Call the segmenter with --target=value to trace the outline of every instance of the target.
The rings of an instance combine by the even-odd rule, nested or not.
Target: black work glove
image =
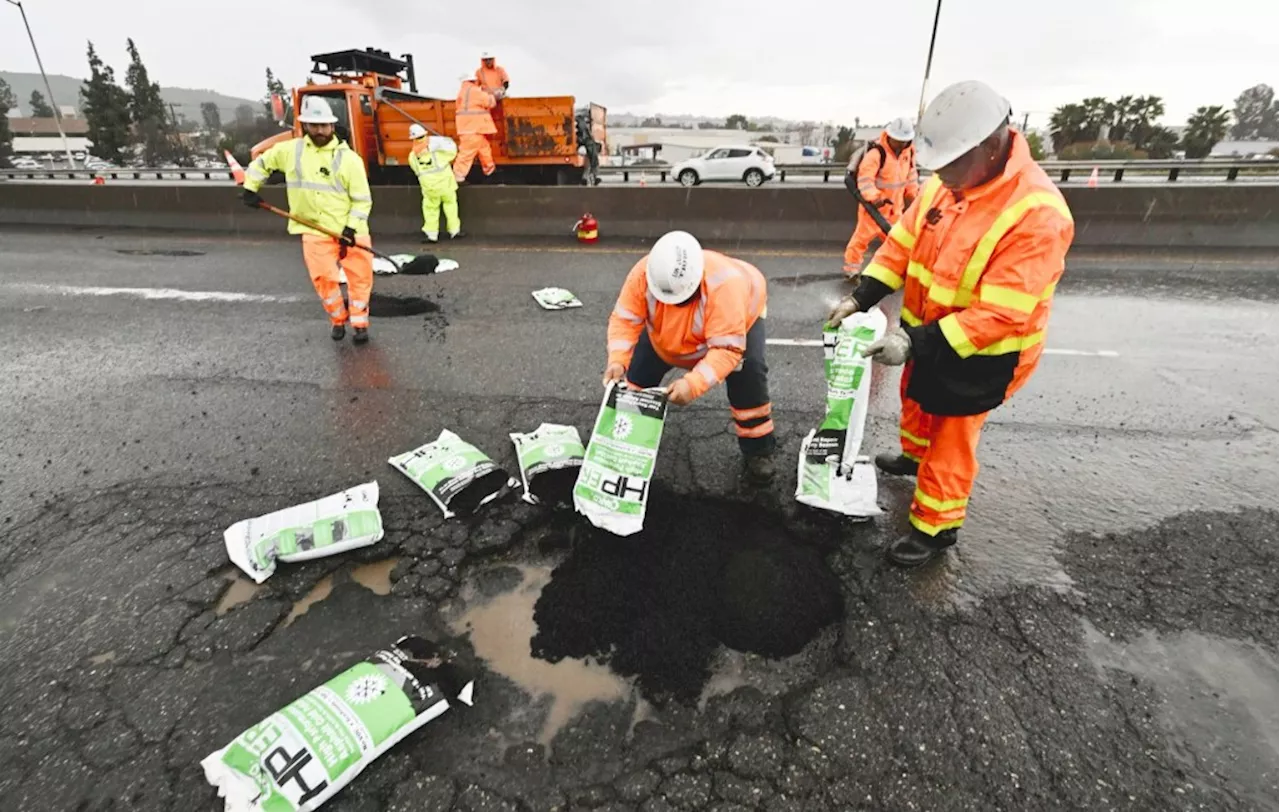
[[[893,200],[885,198],[876,202],[874,205],[877,208],[883,208],[891,205]]]
[[[263,200],[259,193],[245,188],[242,193],[242,202],[247,206],[251,208],[260,208]]]
[[[349,247],[356,245],[356,233],[353,227],[348,226],[342,230],[340,241],[342,245]]]

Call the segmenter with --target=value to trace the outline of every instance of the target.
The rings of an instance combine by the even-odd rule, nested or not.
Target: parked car
[[[711,181],[741,181],[750,187],[757,187],[774,176],[776,171],[772,157],[758,147],[746,146],[724,146],[712,149],[702,155],[690,158],[675,165],[672,169],[672,176],[682,185],[688,187]]]
[[[12,166],[16,169],[37,169],[41,168],[41,164],[34,159],[27,156],[18,156],[11,159]]]

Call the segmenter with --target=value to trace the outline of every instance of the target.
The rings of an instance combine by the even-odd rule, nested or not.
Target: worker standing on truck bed
[[[674,365],[688,371],[667,387],[669,403],[687,405],[724,380],[726,385],[733,422],[750,481],[764,484],[775,476],[772,457],[776,446],[767,379],[766,338],[767,287],[763,274],[751,264],[705,249],[689,232],[672,231],[660,238],[646,257],[637,262],[628,275],[609,320],[605,384],[625,379],[629,387],[654,388]]]
[[[490,52],[484,52],[481,56],[481,66],[477,69],[475,77],[482,89],[499,99],[505,96],[510,84],[508,73],[504,68],[496,64],[496,59]]]
[[[889,365],[907,364],[902,376],[901,455],[877,455],[875,464],[889,474],[918,476],[910,511],[911,531],[887,547],[887,558],[901,566],[922,565],[956,543],[978,468],[976,449],[987,414],[1023,386],[1036,368],[1043,349],[1053,295],[1074,235],[1073,219],[1061,193],[1032,157],[1025,137],[1009,126],[1010,104],[989,86],[969,80],[944,89],[925,111],[918,127],[917,150],[920,165],[935,172],[862,274],[856,290],[831,312],[829,324],[869,308],[894,291],[904,289],[900,327],[868,347],[863,354]]]
[[[457,182],[454,176],[452,163],[457,153],[457,147],[453,140],[443,136],[429,135],[425,127],[417,123],[410,125],[409,133],[413,143],[409,159],[411,169],[418,178],[423,197],[423,242],[436,243],[439,238],[439,221],[442,208],[450,238],[457,239],[465,236],[461,230],[457,197]]]
[[[354,329],[354,342],[362,343],[368,340],[369,304],[373,283],[372,255],[363,250],[347,251],[357,245],[372,246],[367,222],[373,203],[363,160],[336,136],[334,126],[338,120],[323,97],[305,96],[298,118],[305,135],[278,143],[251,162],[246,172],[242,196],[246,205],[257,209],[264,202],[258,192],[273,171],[281,171],[285,177],[290,212],[341,236],[337,240],[303,224],[290,220],[288,233],[301,235],[304,262],[331,322],[331,337],[336,341],[343,339],[348,321]],[[349,312],[338,281],[339,263],[347,278],[350,303]]]
[[[918,173],[915,163],[915,151],[912,145],[914,129],[910,119],[898,118],[890,122],[876,140],[855,152],[850,161],[845,183],[858,202],[857,220],[855,229],[845,250],[843,270],[848,279],[856,279],[884,239],[884,232],[864,206],[877,208],[891,227],[896,222],[918,193]]]
[[[471,76],[463,76],[456,101],[455,114],[456,131],[459,137],[459,153],[454,166],[454,176],[458,183],[464,183],[473,163],[478,154],[484,175],[491,176],[496,169],[488,136],[496,133],[497,129],[489,111],[497,104],[495,97],[481,88],[476,78]]]

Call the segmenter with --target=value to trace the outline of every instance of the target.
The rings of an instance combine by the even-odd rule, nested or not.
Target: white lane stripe
[[[6,286],[36,293],[81,296],[129,296],[153,300],[170,300],[200,302],[259,303],[290,303],[304,301],[304,297],[217,291],[197,291],[163,288],[128,288],[35,284],[20,283]]]
[[[1119,357],[1119,353],[1111,350],[1100,350],[1096,351],[1072,349],[1046,348],[1042,353],[1049,355],[1114,358]],[[805,339],[767,338],[766,343],[770,345],[801,347],[822,347],[822,339]]]

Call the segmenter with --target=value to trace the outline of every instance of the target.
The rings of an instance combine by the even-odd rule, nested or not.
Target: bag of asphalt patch
[[[861,355],[862,349],[884,335],[887,317],[877,307],[868,313],[857,313],[848,317],[835,329],[824,329],[823,343],[827,398],[826,413],[819,428],[810,432],[803,440],[799,456],[796,498],[801,503],[859,518],[878,516],[876,471],[868,458],[860,454],[868,408],[873,362]]]
[[[620,536],[631,535],[642,530],[650,482],[653,474],[667,409],[667,399],[664,388],[633,390],[618,381],[607,388],[574,490],[574,507],[594,525]]]
[[[533,291],[532,295],[535,300],[544,310],[555,310],[583,307],[582,302],[571,292],[563,288],[549,287]]]
[[[533,432],[526,434],[511,433],[510,436],[515,446],[524,490],[523,499],[530,503],[569,504],[572,500],[573,491],[585,453],[577,427],[544,423]]]
[[[498,498],[518,483],[484,453],[452,432],[444,429],[435,441],[391,458],[387,461],[407,476],[424,491],[440,508],[447,519],[460,513],[471,514],[481,506]]]
[[[224,540],[230,560],[257,583],[262,583],[275,572],[277,562],[295,562],[333,555],[373,544],[382,539],[384,534],[381,517],[378,509],[379,485],[374,481],[314,501],[235,523],[224,532]]]
[[[217,788],[224,801],[224,812],[307,812],[317,809],[357,776],[365,767],[408,735],[452,708],[455,700],[469,706],[473,703],[474,679],[451,662],[437,644],[420,637],[405,636],[388,649],[377,652],[258,723],[200,762],[208,782]]]

